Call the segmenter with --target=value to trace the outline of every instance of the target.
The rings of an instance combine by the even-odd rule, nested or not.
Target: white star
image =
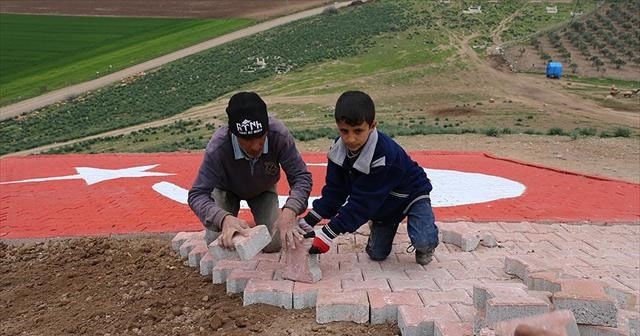
[[[157,176],[175,175],[170,173],[152,172],[147,172],[146,170],[152,169],[158,166],[158,164],[153,165],[141,166],[119,169],[107,169],[87,167],[75,167],[78,174],[74,175],[38,178],[14,181],[0,182],[0,184],[28,183],[61,180],[80,179],[84,179],[88,186],[94,184],[104,181],[121,178]]]

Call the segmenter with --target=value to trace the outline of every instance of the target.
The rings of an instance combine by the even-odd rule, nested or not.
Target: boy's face
[[[358,125],[352,126],[342,121],[336,123],[342,140],[345,145],[349,150],[354,152],[360,150],[367,140],[371,132],[375,129],[376,121],[375,121],[370,125],[365,121]]]

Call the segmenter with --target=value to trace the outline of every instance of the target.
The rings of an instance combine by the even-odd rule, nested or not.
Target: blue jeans
[[[435,219],[431,205],[430,199],[422,199],[414,203],[407,213],[407,221],[409,238],[416,251],[427,252],[436,248],[439,243],[438,233],[438,229],[435,223]],[[372,260],[380,261],[386,259],[392,249],[392,245],[399,223],[387,223],[379,221],[373,221],[371,227],[369,239],[365,250]]]

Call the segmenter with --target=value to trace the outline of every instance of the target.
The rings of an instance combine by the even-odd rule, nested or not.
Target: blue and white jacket
[[[325,228],[331,236],[355,231],[369,220],[392,224],[398,223],[405,217],[408,210],[415,201],[429,197],[432,186],[423,168],[413,161],[400,145],[388,136],[374,129],[352,166],[347,157],[348,150],[339,137],[329,150],[326,180],[321,197],[312,203],[313,209],[309,214],[319,220],[326,217],[331,220]]]

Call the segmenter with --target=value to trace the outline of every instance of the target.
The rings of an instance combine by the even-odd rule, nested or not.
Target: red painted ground
[[[160,164],[149,171],[176,174],[169,176],[155,176],[113,179],[89,185],[82,179],[75,179],[0,185],[0,237],[5,239],[152,232],[172,232],[202,229],[201,225],[188,206],[169,199],[152,190],[152,185],[165,180],[188,190],[199,167],[202,154],[198,153],[145,154],[68,155],[13,157],[0,159],[0,182],[78,174],[74,167],[90,167],[106,169],[120,169],[138,166]],[[640,221],[640,185],[570,173],[493,157],[480,153],[413,152],[412,156],[422,167],[481,173],[504,177],[524,184],[528,188],[521,197],[470,205],[434,209],[438,221],[454,221],[458,220],[481,221],[591,222],[624,223]],[[325,167],[310,167],[314,177],[313,195],[318,195],[323,184]],[[325,154],[304,154],[307,163],[326,163]],[[284,180],[278,186],[279,194],[286,194],[288,189]]]

